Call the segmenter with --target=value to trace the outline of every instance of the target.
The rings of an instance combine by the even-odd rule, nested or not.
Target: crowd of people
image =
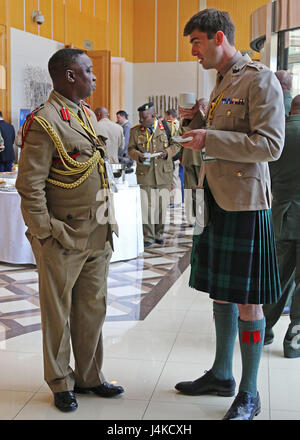
[[[213,394],[235,398],[224,417],[225,420],[252,420],[261,410],[257,379],[263,346],[272,343],[274,336],[273,328],[283,312],[285,305],[290,304],[290,323],[283,342],[285,358],[300,357],[300,263],[299,226],[300,210],[297,144],[300,118],[300,95],[291,99],[291,75],[286,71],[274,72],[235,49],[235,27],[228,13],[213,9],[206,9],[194,15],[185,25],[184,35],[189,38],[192,52],[204,69],[216,69],[217,81],[209,100],[201,97],[192,108],[168,109],[164,116],[157,115],[152,101],[138,106],[139,123],[132,127],[126,110],[119,110],[113,122],[104,106],[92,110],[83,102],[95,89],[96,80],[90,59],[85,52],[77,49],[61,49],[50,58],[48,68],[54,87],[47,102],[33,112],[23,125],[23,144],[16,187],[21,197],[21,207],[39,273],[39,289],[42,323],[45,379],[53,393],[55,406],[62,411],[74,411],[77,407],[76,393],[93,393],[102,397],[113,397],[124,392],[123,387],[107,383],[102,372],[103,355],[102,328],[106,312],[107,280],[109,263],[113,248],[113,235],[118,233],[110,190],[111,176],[107,170],[106,159],[113,165],[127,158],[134,167],[141,194],[142,215],[145,249],[155,244],[164,245],[164,230],[167,207],[185,204],[188,223],[195,225],[191,258],[190,286],[200,292],[207,292],[212,300],[216,337],[214,362],[204,375],[192,381],[182,381],[175,385],[177,392],[188,395]],[[4,121],[0,112],[0,171],[10,171],[14,160],[13,149],[15,134],[12,126]],[[232,368],[235,341],[238,336],[242,361],[242,376],[237,390]],[[70,368],[70,340],[72,344],[76,369]],[[111,221],[99,221],[99,211]],[[96,196],[101,189],[103,198]]]

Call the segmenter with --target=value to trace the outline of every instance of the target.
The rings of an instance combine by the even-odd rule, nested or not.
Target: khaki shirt
[[[237,52],[235,64],[228,70],[223,79],[212,92],[209,102],[213,102],[221,96],[220,104],[216,107],[210,127],[206,132],[206,140],[205,144],[206,156],[216,158],[212,161],[207,161],[202,164],[201,174],[205,173],[210,189],[216,201],[221,208],[230,211],[243,211],[269,209],[271,205],[271,192],[268,162],[276,160],[280,157],[283,148],[285,135],[285,113],[282,90],[279,82],[273,72],[259,62],[252,62],[248,55],[243,56]],[[195,127],[199,118],[199,128],[202,120],[198,114],[193,122]]]
[[[148,139],[151,137],[150,132],[140,125],[137,125],[131,128],[128,153],[131,158],[137,162],[136,174],[138,184],[148,186],[154,187],[158,185],[171,185],[173,178],[173,164],[172,157],[180,151],[181,147],[179,144],[171,140],[169,143],[163,124],[159,122],[148,146]],[[153,158],[152,157],[150,166],[145,165],[138,160],[137,150],[143,153],[147,152],[152,153],[158,153],[165,149],[168,153],[167,159],[163,159],[159,157]]]
[[[76,181],[81,175],[61,176],[50,170],[52,166],[63,169],[56,147],[46,131],[40,126],[38,122],[34,121],[28,131],[20,157],[16,187],[21,197],[21,207],[24,219],[28,229],[29,237],[34,236],[40,239],[52,236],[66,249],[103,249],[107,240],[112,241],[111,231],[117,232],[117,225],[109,225],[107,221],[107,209],[103,209],[103,194],[99,192],[101,188],[101,179],[97,165],[93,170],[92,174],[80,185],[73,189],[65,189],[47,182],[48,177],[68,183]],[[85,131],[76,118],[70,116],[70,121],[64,120],[61,111],[65,102],[76,114],[81,108],[53,90],[48,100],[35,114],[46,119],[56,131],[69,155],[75,157],[77,162],[86,162],[93,154],[98,143]],[[100,134],[96,116],[89,108],[90,120],[98,136]]]
[[[125,144],[123,129],[121,126],[113,122],[107,118],[103,118],[98,122],[99,128],[101,135],[107,138],[106,143],[106,149],[108,161],[111,163],[119,163],[119,159],[118,157],[120,153],[124,150]]]

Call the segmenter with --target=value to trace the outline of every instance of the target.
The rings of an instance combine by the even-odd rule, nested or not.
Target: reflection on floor
[[[215,337],[211,302],[206,293],[197,293],[188,287],[189,270],[188,262],[192,231],[187,226],[171,225],[167,232],[167,247],[152,246],[139,260],[111,265],[109,286],[110,306],[108,318],[104,325],[104,340],[105,358],[103,371],[108,381],[115,381],[125,387],[125,393],[116,399],[105,399],[92,395],[78,395],[79,409],[73,413],[63,414],[53,406],[53,397],[43,379],[42,349],[38,302],[36,294],[37,279],[34,268],[13,268],[7,265],[1,265],[0,314],[2,337],[0,344],[0,419],[8,420],[137,420],[199,420],[220,420],[226,412],[233,399],[215,396],[182,396],[175,391],[174,386],[180,380],[191,380],[203,374],[212,364],[214,356]],[[287,359],[283,357],[282,341],[289,321],[288,316],[282,316],[275,328],[275,342],[264,349],[259,374],[259,389],[262,400],[262,412],[255,420],[300,420],[300,359]],[[241,377],[241,365],[239,344],[236,340],[234,363],[234,374],[238,384]],[[122,285],[119,293],[115,290]],[[13,332],[20,335],[12,337]]]
[[[124,262],[117,262],[110,265],[108,281],[108,296],[107,321],[143,320],[188,266],[192,239],[192,228],[187,225],[181,208],[170,210],[166,229],[164,246],[154,245],[136,259]],[[35,266],[29,265],[25,266],[6,264],[1,263],[0,268],[0,339],[7,339],[41,329],[38,292],[38,275]]]

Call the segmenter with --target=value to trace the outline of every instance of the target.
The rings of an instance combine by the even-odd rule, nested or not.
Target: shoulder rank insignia
[[[159,128],[162,130],[164,130],[164,126],[160,120],[158,123]]]

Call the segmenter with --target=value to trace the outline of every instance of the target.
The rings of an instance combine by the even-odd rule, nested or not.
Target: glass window
[[[300,94],[300,28],[298,28],[290,31],[280,32],[278,42],[279,40],[278,61],[278,70],[289,70],[292,75],[293,80],[291,93],[293,97]]]

